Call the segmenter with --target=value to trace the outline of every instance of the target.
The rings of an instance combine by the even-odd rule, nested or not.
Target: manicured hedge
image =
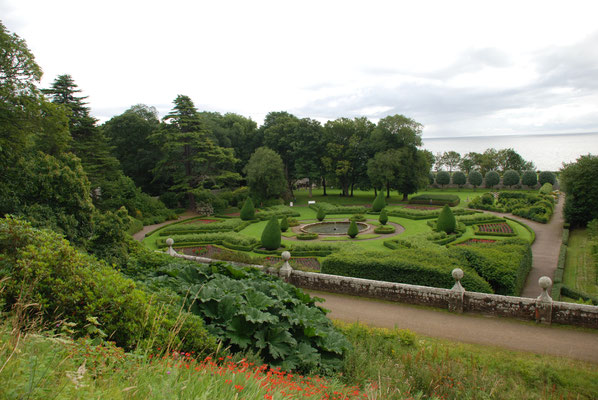
[[[331,255],[324,260],[321,267],[322,273],[401,283],[444,288],[451,288],[455,282],[451,275],[451,271],[455,268],[464,268],[462,263],[440,251],[423,251],[419,249],[400,249],[402,250],[391,252],[339,253]],[[492,293],[492,287],[472,269],[465,267],[465,274],[462,283],[467,290],[488,293]]]
[[[543,195],[538,193],[522,192],[510,192],[506,191],[500,193],[496,202],[492,198],[485,195],[476,197],[470,202],[469,207],[479,209],[500,212],[509,212],[515,215],[538,222],[545,223],[549,221],[552,215],[554,206],[554,199],[549,195]]]
[[[320,236],[316,233],[299,233],[301,234],[297,234],[296,238],[299,240],[313,240],[318,238]]]
[[[447,204],[452,207],[459,205],[460,200],[459,196],[451,194],[424,194],[422,195],[414,196],[409,200],[409,204],[414,204],[443,205]]]
[[[361,206],[347,206],[332,204],[325,202],[314,203],[308,206],[316,211],[322,209],[326,215],[337,214],[364,214],[369,210],[365,207]]]
[[[278,205],[276,206],[272,206],[261,210],[256,214],[256,218],[262,221],[269,220],[273,217],[280,219],[285,216],[290,217],[296,217],[300,216],[300,213],[290,207],[282,205]]]
[[[488,223],[503,222],[506,220],[493,214],[485,213],[477,213],[471,215],[457,216],[456,218],[457,222],[460,222],[467,226],[469,226],[484,223]]]
[[[186,234],[192,234],[214,232],[223,232],[240,231],[252,223],[251,221],[242,221],[241,219],[236,218],[205,224],[194,224],[190,223],[178,224],[171,226],[169,226],[159,231],[158,236],[168,236]]]
[[[396,230],[394,226],[390,225],[383,225],[376,227],[374,230],[375,233],[380,234],[388,234],[395,233]]]
[[[441,209],[435,210],[421,210],[411,209],[400,207],[402,208],[392,208],[387,210],[387,215],[397,217],[415,220],[430,219],[437,218],[440,214]],[[460,215],[469,215],[479,213],[476,211],[459,208],[452,210],[455,216]]]
[[[598,297],[591,295],[579,290],[569,287],[565,285],[562,285],[561,290],[561,295],[575,299],[586,301],[591,301],[593,305],[598,305]]]
[[[460,259],[471,268],[478,272],[480,276],[490,283],[493,289],[497,294],[518,296],[521,292],[528,274],[532,266],[532,256],[530,244],[526,241],[518,239],[509,239],[489,244],[480,243],[467,246],[455,246],[450,249],[451,254]]]
[[[244,251],[252,251],[259,243],[258,239],[230,232],[226,232],[224,233],[203,233],[193,234],[175,235],[169,236],[173,239],[176,246],[183,246],[205,244],[216,244],[221,245],[230,249]],[[166,237],[162,237],[156,241],[157,247],[162,247],[166,246]]]

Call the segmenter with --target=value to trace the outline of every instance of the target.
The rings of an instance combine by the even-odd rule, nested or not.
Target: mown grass
[[[566,259],[566,265],[564,273],[564,284],[569,287],[593,295],[598,295],[598,273],[591,251],[591,245],[588,236],[587,229],[576,229],[570,231]]]

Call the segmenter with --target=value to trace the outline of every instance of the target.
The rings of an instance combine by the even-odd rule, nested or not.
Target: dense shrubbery
[[[598,156],[586,155],[578,158],[575,163],[565,164],[560,177],[563,189],[567,193],[563,210],[565,219],[573,227],[581,227],[585,226],[594,219],[598,218]]]
[[[530,244],[526,241],[519,239],[509,239],[490,244],[478,244],[466,246],[454,246],[449,250],[450,254],[462,260],[464,264],[475,270],[481,277],[488,281],[497,294],[519,296],[532,265],[532,256]]]
[[[507,212],[538,222],[547,223],[552,215],[554,206],[554,199],[550,196],[526,192],[501,192],[495,202],[494,197],[485,195],[476,197],[470,202],[469,207],[485,210],[500,212]]]
[[[237,232],[248,226],[250,222],[234,218],[207,224],[194,224],[190,223],[178,224],[166,227],[158,232],[159,236],[167,236],[198,233],[217,232],[228,232],[235,231]]]
[[[425,194],[421,195],[415,196],[409,199],[409,204],[415,204],[438,205],[443,205],[447,204],[452,207],[459,205],[460,200],[459,196],[451,194]]]
[[[273,217],[275,217],[279,219],[285,216],[290,217],[297,217],[301,214],[289,206],[281,205],[274,205],[260,210],[256,215],[257,218],[262,221],[269,220]]]
[[[314,203],[308,206],[316,211],[320,210],[320,209],[324,211],[326,215],[339,214],[364,214],[369,210],[365,207],[361,206],[349,206],[337,205],[324,202]]]
[[[67,322],[77,324],[72,328],[78,336],[88,334],[89,321],[98,320],[97,328],[120,346],[129,349],[139,346],[167,346],[209,353],[215,350],[215,342],[207,333],[200,318],[182,311],[176,306],[151,302],[149,296],[143,291],[138,289],[133,281],[126,278],[110,266],[76,250],[56,233],[34,229],[27,222],[7,218],[0,220],[0,280],[5,279],[0,303],[7,310],[13,307],[23,307],[22,311],[34,318],[39,311],[45,323],[55,326]]]
[[[394,250],[405,248],[430,249],[438,250],[438,245],[445,245],[454,241],[457,237],[457,235],[448,235],[444,232],[431,231],[413,235],[403,238],[399,237],[384,241],[384,246]]]
[[[547,182],[548,183],[543,184],[539,190],[539,193],[547,195],[551,194],[553,190],[553,186],[551,183]]]
[[[252,237],[247,236],[231,232],[216,232],[212,233],[206,233],[184,234],[168,236],[174,240],[176,246],[185,246],[201,244],[217,244],[233,250],[250,251],[259,244],[258,240]],[[166,235],[156,241],[156,245],[160,247],[166,246]]]
[[[387,212],[387,216],[392,216],[415,220],[427,219],[431,219],[436,218],[440,215],[440,209],[436,210],[426,210],[410,209],[401,207],[399,208],[389,208]],[[464,209],[452,209],[454,215],[466,215],[475,214],[476,211]]]
[[[321,269],[323,273],[377,280],[445,288],[451,288],[454,284],[454,280],[451,275],[452,268],[464,268],[462,264],[457,259],[449,257],[446,253],[440,250],[427,250],[403,248],[399,251],[389,252],[336,253],[328,257],[323,261]],[[486,282],[472,269],[465,268],[465,276],[462,281],[467,290],[488,293],[492,292],[490,285]]]

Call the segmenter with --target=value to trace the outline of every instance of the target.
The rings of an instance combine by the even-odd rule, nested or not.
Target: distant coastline
[[[423,137],[422,140],[445,140],[449,139],[453,140],[455,139],[459,140],[479,138],[503,138],[526,137],[542,137],[565,136],[595,135],[598,135],[598,131],[596,132],[570,133],[544,133],[522,134],[516,134],[494,135],[476,135],[468,136],[434,137]]]

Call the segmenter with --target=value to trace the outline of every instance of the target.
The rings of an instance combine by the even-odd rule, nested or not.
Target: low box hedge
[[[452,194],[425,194],[421,195],[415,196],[409,199],[409,204],[416,204],[439,205],[448,205],[452,207],[457,206],[460,202],[459,196]]]
[[[396,232],[396,230],[394,226],[388,225],[383,225],[376,227],[374,230],[375,233],[380,234],[391,234]]]
[[[321,202],[317,203],[311,204],[308,206],[315,211],[322,209],[326,215],[341,214],[363,214],[367,213],[368,209],[363,206],[347,206],[331,204],[326,202]]]
[[[453,268],[463,268],[465,273],[462,283],[466,290],[488,293],[492,293],[492,287],[472,269],[464,266],[454,258],[449,257],[441,252],[437,251],[423,251],[419,249],[403,249],[393,252],[336,253],[324,259],[321,268],[322,273],[376,280],[444,288],[451,288],[455,282],[451,274]]]
[[[590,301],[594,305],[598,305],[598,297],[591,295],[577,289],[575,289],[565,285],[562,285],[561,290],[561,295],[574,299],[586,301]]]
[[[296,237],[299,240],[314,240],[318,238],[320,236],[316,233],[299,233],[301,234],[297,234]]]
[[[392,216],[414,220],[433,219],[438,217],[440,213],[441,209],[435,210],[418,210],[405,208],[401,207],[402,208],[391,208],[387,209],[387,215]],[[460,215],[469,215],[479,213],[474,210],[460,209],[456,209],[452,211],[455,216]]]
[[[217,233],[204,233],[194,234],[174,235],[170,236],[174,241],[175,245],[179,246],[183,246],[205,244],[218,244],[233,250],[248,251],[252,251],[259,243],[258,239],[230,232],[219,232]],[[157,247],[165,247],[167,238],[165,237],[161,237],[156,241]]]

